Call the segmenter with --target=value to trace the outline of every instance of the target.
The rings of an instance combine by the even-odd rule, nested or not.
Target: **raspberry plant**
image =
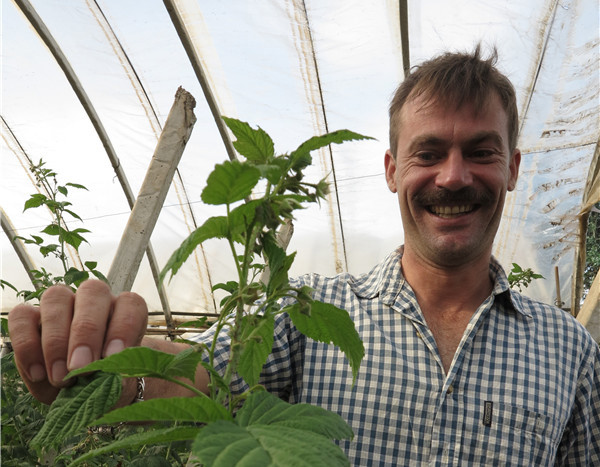
[[[346,129],[309,139],[291,153],[275,155],[273,140],[261,129],[231,118],[223,118],[236,138],[234,146],[244,159],[219,163],[209,177],[201,196],[204,203],[223,206],[225,215],[210,218],[187,238],[170,258],[161,275],[175,274],[198,245],[209,239],[223,239],[231,253],[237,275],[235,280],[213,286],[228,294],[222,299],[216,334],[227,332],[231,340],[229,362],[223,374],[213,369],[216,336],[211,345],[198,344],[177,355],[170,355],[147,348],[131,348],[70,373],[67,377],[79,376],[78,385],[63,390],[51,407],[45,424],[32,443],[41,452],[87,426],[141,421],[158,423],[143,432],[120,438],[108,445],[88,452],[76,460],[76,464],[111,451],[137,448],[148,445],[192,440],[190,460],[207,466],[256,465],[286,466],[309,460],[310,465],[349,465],[345,455],[331,440],[352,438],[351,428],[336,414],[308,404],[291,405],[266,392],[260,385],[260,372],[272,348],[275,316],[287,312],[297,328],[309,338],[338,346],[346,355],[355,379],[364,353],[363,345],[347,312],[332,305],[314,301],[309,287],[293,288],[287,276],[296,253],[288,254],[277,242],[277,231],[293,218],[294,211],[325,198],[328,192],[327,181],[307,182],[303,172],[312,162],[311,152],[330,144],[367,138]],[[190,398],[152,399],[109,412],[121,395],[121,377],[144,377],[161,378],[186,387],[197,395]],[[211,376],[210,394],[206,395],[181,379],[193,380],[198,365],[203,365]],[[228,385],[236,372],[246,381],[250,389],[238,395],[232,393]],[[294,297],[293,305],[281,307],[281,298]],[[259,183],[264,190],[262,197],[252,197]],[[80,375],[95,372],[90,378]]]

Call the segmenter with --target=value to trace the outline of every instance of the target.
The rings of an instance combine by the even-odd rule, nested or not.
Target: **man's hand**
[[[15,307],[9,314],[8,324],[17,367],[30,392],[39,400],[48,404],[55,399],[60,389],[70,384],[63,379],[69,371],[80,368],[91,362],[116,353],[127,347],[140,345],[147,326],[147,306],[141,297],[133,293],[123,293],[116,297],[111,294],[108,285],[101,281],[90,280],[81,284],[76,293],[64,286],[52,286],[42,296],[39,308],[24,304]],[[121,404],[128,404],[135,395],[135,384],[129,384],[128,390],[124,391]]]

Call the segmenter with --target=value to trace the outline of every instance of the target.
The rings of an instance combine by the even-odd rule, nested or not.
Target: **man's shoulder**
[[[343,272],[333,275],[325,275],[317,273],[310,273],[302,275],[290,280],[293,286],[310,286],[314,291],[315,295],[315,299],[319,300],[321,296],[344,290],[350,291],[359,296],[366,298],[376,296],[382,288],[388,287],[390,282],[396,282],[400,278],[401,273],[399,260],[401,256],[401,250],[395,250],[389,254],[369,271],[359,274],[355,274],[348,272]]]
[[[566,342],[581,348],[585,348],[594,351],[598,351],[598,345],[584,326],[572,315],[569,312],[552,305],[534,299],[513,290],[510,290],[511,299],[516,307],[520,307],[526,317],[532,320],[533,324],[538,328],[538,332],[542,332],[552,336],[557,340]]]

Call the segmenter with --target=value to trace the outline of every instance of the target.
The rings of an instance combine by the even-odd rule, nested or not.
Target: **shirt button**
[[[416,331],[416,334],[417,338],[421,338],[422,337],[420,332],[418,331]]]
[[[450,385],[447,390],[447,394],[452,394],[454,390],[453,386],[451,385]]]

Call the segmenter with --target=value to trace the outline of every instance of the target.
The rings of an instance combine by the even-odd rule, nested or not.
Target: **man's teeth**
[[[430,208],[432,212],[441,217],[446,218],[452,217],[460,214],[467,213],[473,210],[473,205],[462,205],[460,206],[431,206]]]

